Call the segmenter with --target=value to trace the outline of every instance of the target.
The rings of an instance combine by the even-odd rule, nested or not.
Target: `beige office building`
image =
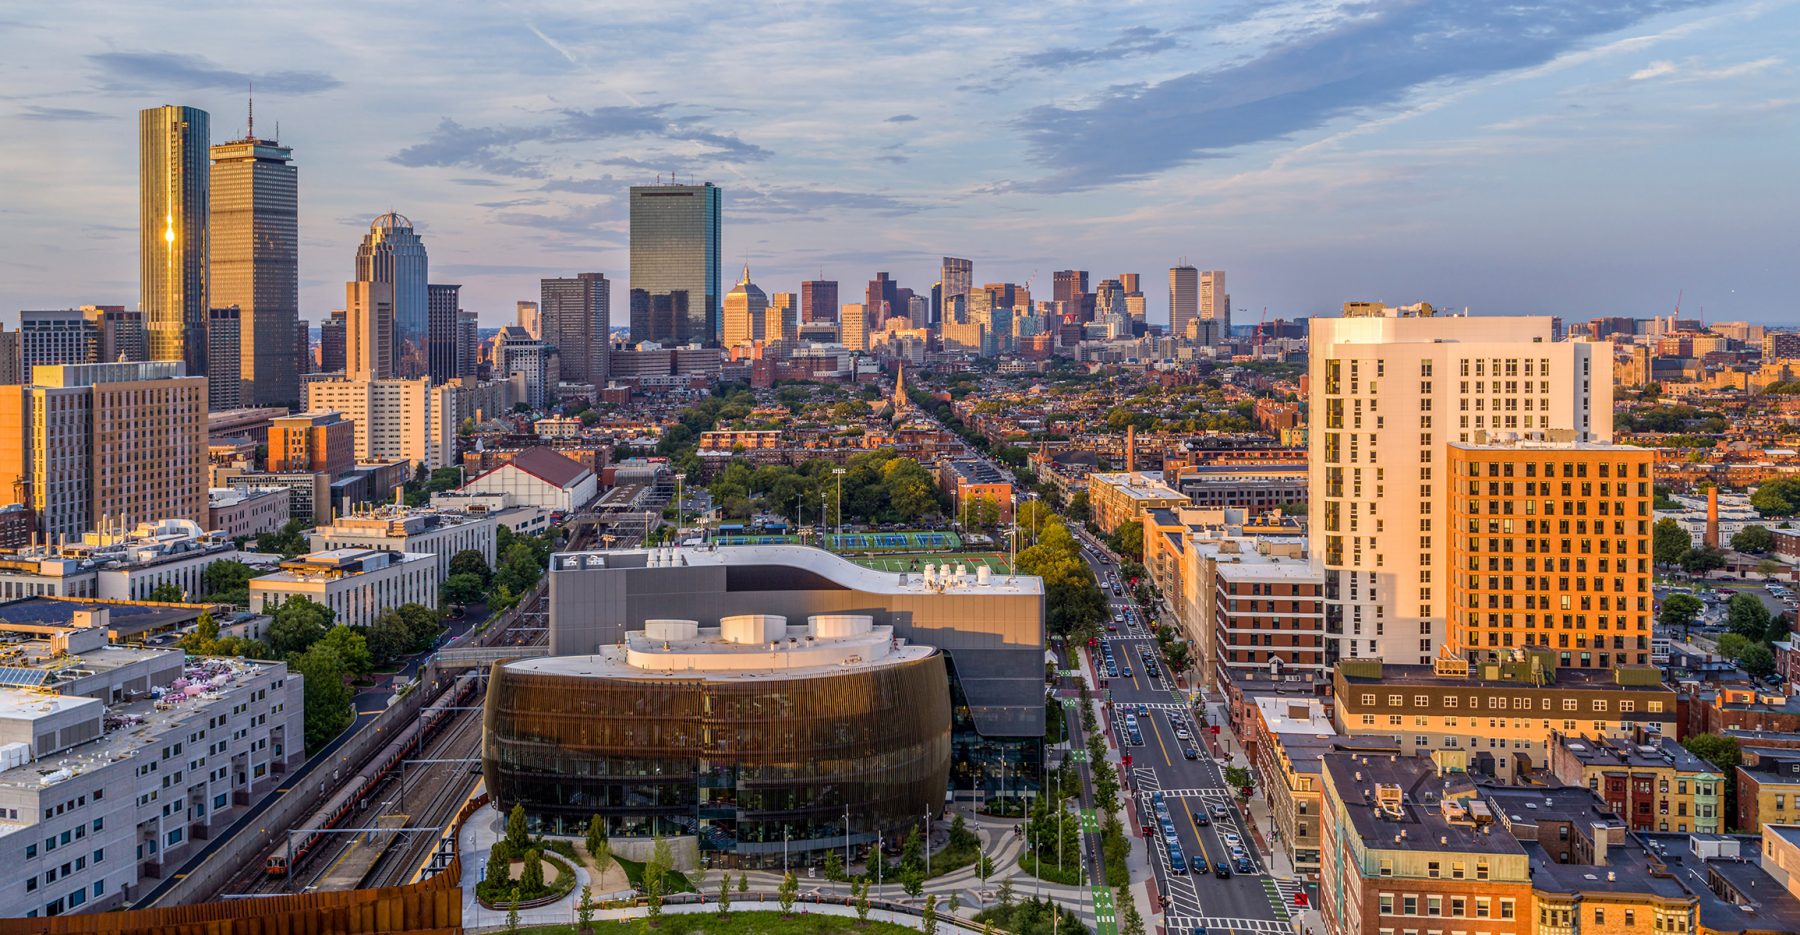
[[[38,529],[47,536],[77,538],[103,520],[185,519],[204,524],[208,521],[207,380],[188,376],[179,361],[155,361],[35,367],[33,384],[0,387],[0,480],[12,497],[31,506],[38,516]]]
[[[724,298],[723,329],[723,345],[728,349],[765,340],[765,318],[769,305],[768,297],[763,290],[750,281],[748,268],[746,263],[741,279]]]
[[[1327,659],[1383,658],[1392,663],[1430,664],[1447,639],[1451,593],[1448,443],[1474,441],[1478,432],[1513,435],[1523,439],[1610,442],[1612,433],[1612,351],[1607,343],[1553,342],[1551,317],[1438,315],[1428,304],[1395,309],[1375,303],[1348,303],[1343,318],[1312,318],[1309,372],[1313,413],[1309,430],[1309,552],[1325,572]]]
[[[431,386],[429,379],[337,379],[306,382],[307,411],[335,411],[355,425],[355,449],[357,461],[386,461],[403,458],[431,469],[449,466],[455,457],[458,420],[455,388],[449,385]]]

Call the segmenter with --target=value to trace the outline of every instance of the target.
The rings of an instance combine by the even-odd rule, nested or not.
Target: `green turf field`
[[[941,565],[947,562],[953,566],[959,563],[968,567],[971,573],[977,565],[986,565],[996,574],[1008,574],[1009,568],[1006,553],[936,553],[908,553],[849,557],[851,561],[869,568],[889,572],[922,571],[925,564],[932,563]]]

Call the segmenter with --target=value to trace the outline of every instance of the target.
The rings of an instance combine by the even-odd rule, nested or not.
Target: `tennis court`
[[[1007,574],[1009,567],[1006,554],[1000,553],[962,553],[948,554],[932,552],[928,553],[910,553],[857,557],[850,559],[860,565],[877,570],[896,573],[901,572],[922,572],[925,564],[949,565],[963,564],[972,573],[977,566],[985,565],[995,574]]]
[[[798,536],[790,535],[734,535],[729,534],[715,536],[713,542],[725,546],[794,544],[800,541]]]
[[[913,531],[908,532],[853,533],[826,536],[828,547],[833,551],[841,553],[922,553],[951,550],[962,547],[962,540],[953,532]],[[726,530],[714,535],[711,541],[721,546],[773,545],[802,543],[799,535],[762,534],[745,534]]]

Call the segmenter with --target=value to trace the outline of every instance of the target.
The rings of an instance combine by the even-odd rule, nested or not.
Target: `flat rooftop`
[[[191,727],[188,721],[198,702],[235,698],[249,693],[248,678],[283,664],[210,657],[187,664],[181,679],[157,697],[111,706],[105,713],[105,730],[98,738],[25,765],[0,772],[0,787],[32,791],[55,783],[43,781],[63,767],[78,773],[136,755],[140,750],[161,743],[170,733],[179,733],[182,740]],[[0,698],[17,698],[28,712],[32,704],[56,697],[22,689],[0,688]],[[0,835],[24,826],[0,821]],[[82,702],[90,699],[68,698],[64,701]]]
[[[1495,822],[1453,822],[1444,815],[1444,799],[1455,799],[1472,804],[1478,801],[1472,781],[1464,774],[1439,775],[1431,760],[1408,757],[1342,754],[1323,757],[1325,775],[1344,804],[1353,827],[1368,848],[1380,850],[1406,850],[1504,855],[1523,855],[1524,849],[1510,833],[1494,830]],[[1378,787],[1393,787],[1400,793],[1396,811],[1385,811],[1378,806]]]
[[[936,593],[966,596],[1043,594],[1042,580],[1036,576],[992,574],[984,585],[975,572],[960,577],[953,575],[955,555],[945,555],[944,570],[928,580],[924,572],[886,572],[864,567],[828,551],[811,546],[789,545],[751,545],[720,548],[685,546],[650,549],[623,549],[557,553],[550,558],[551,573],[600,569],[646,569],[684,567],[739,567],[765,565],[785,566],[810,571],[846,587],[869,593],[926,595]]]

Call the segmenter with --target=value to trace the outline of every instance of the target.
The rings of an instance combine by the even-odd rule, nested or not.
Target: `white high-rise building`
[[[1342,318],[1313,318],[1310,324],[1309,552],[1325,571],[1327,658],[1376,657],[1399,663],[1430,663],[1447,637],[1452,568],[1448,567],[1447,454],[1448,442],[1473,442],[1477,433],[1514,434],[1521,438],[1608,442],[1612,435],[1612,355],[1609,343],[1552,342],[1550,316],[1479,317],[1438,315],[1428,304],[1395,309],[1375,303],[1347,303]]]
[[[455,387],[446,385],[432,386],[427,378],[412,380],[390,379],[339,379],[310,381],[305,384],[309,411],[335,411],[354,424],[355,449],[357,461],[383,461],[403,458],[430,469],[450,466],[455,458],[458,421]]]
[[[1229,296],[1225,290],[1225,273],[1222,269],[1199,272],[1198,293],[1198,319],[1203,322],[1212,322],[1213,336],[1209,344],[1230,338],[1230,315]]]

